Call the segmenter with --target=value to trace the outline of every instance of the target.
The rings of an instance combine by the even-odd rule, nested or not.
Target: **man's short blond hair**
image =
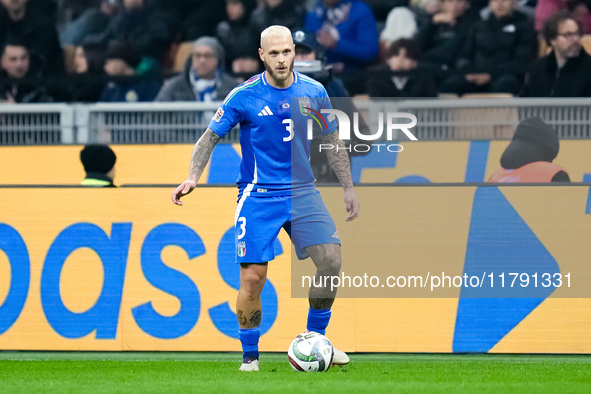
[[[287,27],[279,25],[272,25],[263,30],[260,37],[260,48],[262,48],[264,39],[268,38],[269,37],[280,37],[287,36],[291,37],[291,32]]]

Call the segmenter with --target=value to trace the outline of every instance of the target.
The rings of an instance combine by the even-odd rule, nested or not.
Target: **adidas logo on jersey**
[[[263,110],[257,114],[259,115],[257,116],[265,116],[274,115],[271,110],[270,110],[268,106],[265,106]]]

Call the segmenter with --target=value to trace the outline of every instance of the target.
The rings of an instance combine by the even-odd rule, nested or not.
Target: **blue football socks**
[[[254,327],[256,328],[239,329],[239,338],[241,342],[243,350],[243,360],[251,357],[259,358],[258,344],[260,336],[260,327]]]
[[[324,335],[330,319],[331,317],[331,309],[314,309],[310,307],[309,310],[307,324],[307,331],[314,331]]]

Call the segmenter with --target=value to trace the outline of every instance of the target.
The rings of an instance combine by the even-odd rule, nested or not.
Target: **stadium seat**
[[[187,41],[181,43],[178,47],[178,49],[175,55],[175,58],[173,66],[173,72],[179,72],[183,70],[184,64],[187,58],[190,54],[192,49],[193,41]]]

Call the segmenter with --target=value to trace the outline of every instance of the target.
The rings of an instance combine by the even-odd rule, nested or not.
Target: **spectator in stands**
[[[370,73],[367,90],[370,97],[437,97],[437,91],[433,79],[430,74],[425,72],[417,68],[420,57],[420,49],[417,43],[412,40],[402,38],[396,41],[392,44],[389,50],[389,55],[386,61],[386,67],[375,72]]]
[[[258,52],[252,52],[252,51],[244,49],[236,52],[237,57],[232,63],[232,74],[240,84],[255,74],[261,72],[262,64],[259,58],[252,55]]]
[[[62,13],[67,13],[72,15],[72,20],[77,18],[88,9],[91,8],[96,7],[98,3],[103,0],[54,0],[55,3],[59,2],[60,4],[59,8],[60,8]],[[47,0],[36,0],[39,1],[44,2]]]
[[[27,6],[36,8],[41,13],[45,16],[49,23],[53,25],[57,25],[57,19],[58,9],[62,7],[62,0],[27,0]],[[82,2],[81,0],[76,1]]]
[[[419,44],[423,54],[420,65],[436,73],[446,74],[454,65],[464,42],[466,42],[470,29],[477,20],[472,14],[467,12],[470,7],[470,0],[441,0],[441,12],[436,13],[423,24],[417,33],[416,40]]]
[[[326,57],[325,50],[316,39],[314,34],[304,30],[297,30],[292,33],[292,38],[295,46],[294,69],[295,69],[313,78],[324,85],[329,97],[349,97],[348,93],[344,85],[341,80],[332,74],[332,69],[325,64]]]
[[[178,33],[180,41],[193,41],[202,36],[214,36],[217,24],[225,18],[224,0],[168,0],[164,3],[174,11],[178,11],[181,17],[181,23]]]
[[[224,50],[216,38],[204,36],[198,39],[194,43],[191,55],[187,58],[183,72],[166,82],[156,97],[156,101],[188,101],[209,102],[223,100],[232,89],[238,85],[238,81],[228,75],[225,71],[225,59]]]
[[[261,0],[259,7],[254,10],[250,18],[250,25],[257,37],[260,37],[260,33],[266,28],[272,25],[280,25],[285,26],[292,30],[302,26],[306,16],[306,10],[302,4],[297,0]]]
[[[525,15],[515,10],[516,0],[490,0],[489,5],[491,12],[489,19],[477,22],[472,29],[456,63],[458,74],[447,78],[440,87],[441,92],[458,94],[482,92],[517,94],[520,90],[520,77],[530,61],[534,59],[537,43],[533,28]]]
[[[75,20],[67,25],[64,30],[60,35],[60,41],[63,46],[71,45],[78,46],[86,42],[87,38],[94,36],[103,32],[111,22],[121,7],[120,0],[101,0],[99,7],[89,7]]]
[[[120,10],[107,26],[104,31],[95,36],[88,37],[84,42],[97,42],[107,45],[114,41],[118,42],[125,41],[133,45],[141,56],[148,57],[161,61],[174,36],[176,21],[172,14],[161,9],[155,0],[122,0],[122,6]]]
[[[441,9],[441,0],[413,0],[405,6],[400,6],[392,9],[387,16],[384,28],[380,32],[379,62],[384,63],[388,55],[388,51],[393,42],[401,38],[415,38],[419,29],[431,19],[433,15],[439,13]]]
[[[80,184],[84,186],[95,187],[115,187],[113,182],[115,175],[115,170],[116,156],[112,149],[108,146],[103,144],[88,144],[80,151],[80,159],[86,174],[85,178]]]
[[[378,25],[383,24],[386,20],[390,12],[395,8],[404,7],[408,7],[410,1],[406,0],[362,0],[367,4],[368,4],[372,11],[378,24]]]
[[[226,0],[226,19],[218,24],[216,28],[216,36],[225,50],[226,54],[225,63],[231,66],[231,69],[234,74],[244,72],[244,64],[247,58],[256,61],[253,72],[257,72],[260,61],[251,54],[256,54],[259,44],[259,37],[251,28],[249,22],[250,16],[256,7],[256,0]]]
[[[390,11],[385,22],[384,28],[380,34],[380,61],[385,60],[388,50],[392,44],[392,43],[401,38],[413,38],[417,33],[417,22],[415,13],[407,7],[396,7]]]
[[[560,11],[546,19],[543,30],[544,38],[553,51],[549,54],[533,62],[526,73],[524,88],[521,95],[525,97],[591,97],[591,57],[581,45],[581,34],[580,25],[568,11]]]
[[[40,68],[43,75],[58,75],[64,73],[64,63],[62,50],[58,38],[57,32],[54,24],[55,20],[48,18],[44,11],[47,7],[41,6],[35,7],[35,3],[27,4],[27,0],[0,0],[0,47],[8,40],[13,39],[21,40],[29,50],[31,54],[38,58],[44,66]]]
[[[305,24],[306,30],[315,33],[318,41],[326,50],[328,64],[343,62],[345,67],[364,67],[370,64],[376,57],[378,53],[378,36],[375,18],[369,7],[360,0],[318,0],[316,8],[307,14]]]
[[[74,58],[74,71],[79,74],[89,73],[98,74],[103,73],[106,51],[106,47],[100,44],[84,44],[76,47]]]
[[[336,73],[341,75],[351,94],[363,93],[365,87],[363,69],[372,63],[378,54],[379,48],[379,41],[375,18],[368,5],[358,0],[318,0],[316,7],[306,15],[305,29],[316,34],[317,41],[326,49],[327,63],[332,64]]]
[[[298,30],[291,33],[295,47],[294,69],[315,79],[324,86],[329,97],[333,99],[332,104],[334,108],[348,114],[352,120],[357,109],[341,80],[333,75],[330,67],[325,64],[325,50],[318,42],[313,34],[304,30]],[[331,168],[326,154],[319,149],[322,139],[319,133],[315,133],[311,143],[311,163],[314,176],[318,182],[338,183],[339,181],[335,173]],[[369,127],[361,116],[359,122],[359,131],[364,134],[369,134]],[[349,144],[365,143],[356,136],[352,135]],[[367,152],[357,152],[353,150],[348,152],[350,156],[363,155]]]
[[[552,163],[559,151],[559,141],[557,133],[539,118],[531,118],[523,121],[519,124],[511,141],[503,153],[500,160],[501,167],[489,178],[488,182],[510,182],[514,183],[551,182],[571,182],[565,169],[558,165]]]
[[[411,10],[415,13],[415,19],[417,20],[417,24],[418,28],[419,28],[425,23],[432,18],[432,16],[442,11],[442,7],[441,0],[410,0],[410,6]],[[475,0],[471,0],[471,6]]]
[[[53,100],[46,88],[42,83],[37,72],[35,63],[32,59],[26,46],[21,42],[14,40],[10,40],[3,45],[0,61],[0,103],[33,103],[52,102]]]
[[[101,98],[102,92],[106,84],[106,75],[104,69],[106,50],[105,46],[101,44],[86,44],[76,47],[74,59],[74,73],[69,76],[68,84],[70,88],[70,101],[77,102],[98,102]]]
[[[153,79],[139,74],[137,69],[140,64],[141,57],[134,47],[124,42],[115,42],[110,45],[106,53],[106,60],[104,69],[110,80],[102,92],[100,101],[105,102],[146,102],[153,101],[157,94],[160,88],[160,83]]]
[[[535,25],[536,31],[541,31],[547,18],[558,11],[562,10],[569,11],[577,22],[581,25],[581,30],[583,34],[591,34],[591,0],[538,0],[535,12]]]

